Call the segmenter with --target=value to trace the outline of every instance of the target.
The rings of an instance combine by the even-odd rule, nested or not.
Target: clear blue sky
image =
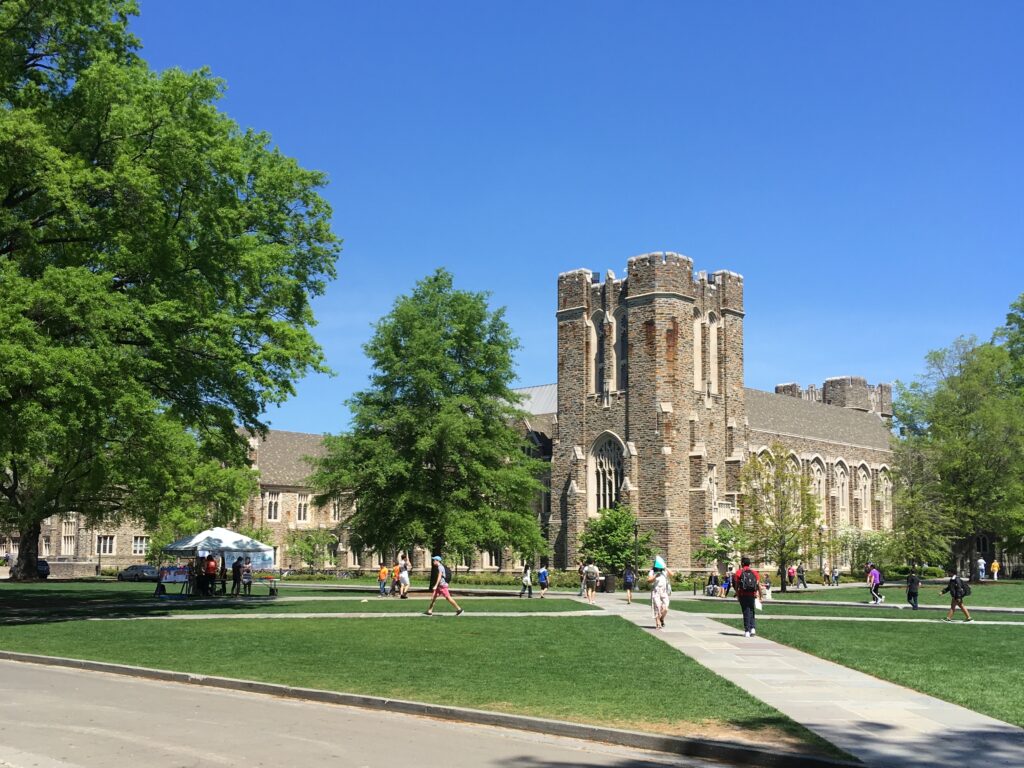
[[[335,433],[347,425],[346,398],[366,385],[369,367],[360,348],[395,299],[440,265],[452,271],[459,287],[490,292],[520,339],[519,384],[554,382],[556,274],[581,267],[621,274],[630,256],[663,249],[686,253],[700,270],[730,269],[746,277],[746,384],[765,390],[785,381],[820,384],[828,376],[854,374],[878,382],[919,377],[925,353],[967,333],[987,338],[1024,287],[1024,3],[613,2],[358,2],[145,0],[133,27],[153,68],[208,66],[228,83],[223,108],[243,126],[267,130],[284,152],[328,174],[335,230],[345,241],[337,279],[314,308],[320,322],[314,332],[337,376],[306,378],[293,401],[267,415],[273,428]]]

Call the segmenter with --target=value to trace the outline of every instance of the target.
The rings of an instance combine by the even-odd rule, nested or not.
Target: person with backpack
[[[583,577],[588,603],[594,605],[594,597],[598,581],[600,577],[600,572],[598,568],[594,563],[593,559],[588,559],[586,565],[583,570]]]
[[[741,559],[741,566],[733,576],[737,598],[741,607],[744,625],[744,636],[748,638],[756,635],[756,601],[760,594],[760,574],[752,568],[750,558],[744,555]]]
[[[655,559],[651,570],[648,575],[647,581],[651,586],[651,601],[655,624],[655,629],[664,629],[666,617],[670,608],[671,585],[670,580],[673,574],[667,567],[663,558],[659,555]]]
[[[522,586],[519,594],[519,598],[523,597],[524,593],[528,593],[528,598],[532,599],[532,573],[530,564],[527,562],[524,566],[521,581]]]
[[[451,577],[451,571],[443,562],[441,556],[436,555],[431,559],[436,568],[436,575],[435,580],[432,586],[432,598],[425,614],[428,616],[433,616],[433,608],[435,603],[439,596],[443,596],[448,603],[456,609],[456,616],[461,615],[464,611],[450,595],[449,586],[449,581]]]
[[[632,600],[632,593],[635,586],[636,574],[631,563],[626,563],[623,573],[623,584],[627,599],[627,604],[631,604]]]
[[[880,595],[879,590],[882,583],[882,577],[880,572],[876,566],[872,563],[868,563],[868,567],[867,584],[869,587],[871,598],[871,603],[877,605],[885,601],[885,596]]]
[[[946,616],[943,620],[946,622],[951,622],[956,608],[959,607],[965,615],[965,623],[972,623],[973,619],[970,615],[963,602],[963,599],[971,594],[971,588],[956,572],[955,568],[952,567],[948,569],[949,580],[947,586],[942,590],[940,594],[944,594],[949,593],[951,597],[951,602],[949,610]]]

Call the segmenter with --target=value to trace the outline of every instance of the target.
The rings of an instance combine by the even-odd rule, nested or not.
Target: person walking
[[[985,577],[986,567],[986,562],[984,557],[979,557],[976,563],[978,575],[978,580],[983,581]]]
[[[885,598],[879,594],[879,590],[881,582],[881,573],[873,563],[868,563],[867,585],[869,586],[872,604],[881,604]]]
[[[809,588],[806,581],[806,572],[802,562],[799,562],[796,571],[798,583],[798,589],[801,585],[805,589]]]
[[[756,636],[756,602],[760,592],[760,575],[756,570],[752,569],[749,557],[743,556],[741,560],[741,566],[735,573],[733,579],[736,585],[736,594],[742,611],[744,626],[744,637]]]
[[[549,588],[549,572],[546,563],[542,562],[541,567],[538,572],[538,581],[541,592],[540,594],[540,598],[544,598]]]
[[[665,621],[670,605],[671,587],[670,580],[672,573],[667,567],[661,555],[655,557],[652,568],[647,577],[647,583],[651,585],[651,602],[655,623],[655,629],[664,629]]]
[[[949,610],[944,620],[946,622],[951,622],[956,608],[959,607],[965,616],[965,623],[972,623],[973,620],[963,602],[964,597],[969,596],[970,592],[970,587],[960,577],[956,572],[955,568],[948,569],[949,580],[946,587],[942,590],[940,594],[944,594],[949,593],[951,597],[951,602]]]
[[[998,574],[1001,566],[997,559],[994,558],[990,566],[993,581],[998,581]]]
[[[788,584],[790,587],[794,586],[795,578],[796,574],[796,570],[794,566],[790,565],[787,570]]]
[[[833,565],[831,574],[832,582],[832,586],[838,587],[840,583],[840,571],[838,565]]]
[[[588,559],[583,571],[583,576],[586,593],[586,597],[589,604],[593,605],[597,584],[600,577],[600,571],[592,559]]]
[[[522,586],[519,594],[519,598],[523,597],[524,593],[528,594],[528,598],[532,599],[532,576],[531,565],[527,562],[524,566],[521,581]]]
[[[399,571],[400,599],[408,599],[408,592],[410,584],[410,561],[406,553],[400,553]]]
[[[635,586],[636,575],[631,563],[626,563],[623,573],[623,584],[627,599],[627,604],[631,604],[632,600],[632,593]]]
[[[432,597],[426,613],[427,616],[432,616],[434,604],[439,597],[443,597],[450,605],[456,609],[456,616],[461,615],[464,611],[451,596],[450,593],[447,578],[448,572],[440,556],[436,555],[432,557],[432,561],[436,567],[436,575],[432,590]]]
[[[913,610],[918,610],[918,605],[919,591],[921,580],[913,567],[907,577],[907,583],[906,587],[907,597],[907,602],[911,605]]]
[[[578,562],[578,568],[577,568],[579,580],[579,587],[578,596],[581,597],[585,595],[585,582],[584,573],[585,563],[581,558]]]

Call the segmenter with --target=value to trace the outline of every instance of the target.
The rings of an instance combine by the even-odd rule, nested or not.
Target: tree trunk
[[[11,571],[11,580],[18,581],[35,581],[39,579],[37,570],[38,550],[38,545],[41,528],[41,523],[37,520],[20,530],[20,539],[17,563],[15,569]]]

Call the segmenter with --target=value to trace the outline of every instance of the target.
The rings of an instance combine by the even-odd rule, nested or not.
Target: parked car
[[[158,571],[153,565],[132,565],[119,572],[117,578],[120,581],[150,581],[154,582],[158,581]]]

